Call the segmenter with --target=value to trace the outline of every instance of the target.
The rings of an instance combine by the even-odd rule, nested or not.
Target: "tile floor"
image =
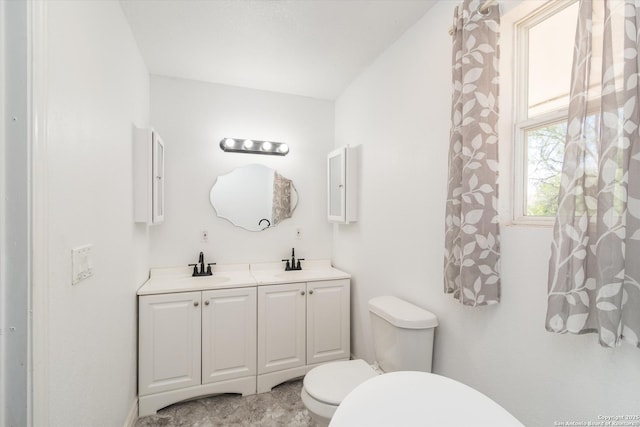
[[[277,386],[269,393],[257,394],[244,397],[230,394],[211,397],[175,404],[161,410],[155,415],[139,418],[134,427],[171,427],[256,426],[264,426],[315,427],[315,423],[311,419],[300,397],[302,385],[302,379]]]

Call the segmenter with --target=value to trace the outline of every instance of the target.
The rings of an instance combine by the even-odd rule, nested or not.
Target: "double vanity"
[[[283,263],[215,265],[211,276],[192,277],[192,268],[151,269],[150,279],[138,290],[139,316],[139,356],[138,368],[139,416],[149,415],[166,406],[182,400],[216,393],[240,393],[244,395],[267,392],[280,383],[302,376],[318,364],[336,360],[348,360],[350,356],[350,275],[332,267],[329,260],[302,261],[302,270],[285,272]]]

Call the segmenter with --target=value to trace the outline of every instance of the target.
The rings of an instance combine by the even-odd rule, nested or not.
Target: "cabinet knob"
[[[207,300],[205,301],[205,305],[208,305],[206,306],[210,305],[210,301],[208,300]]]
[[[304,296],[305,295],[305,291],[301,291],[300,294]]]
[[[194,301],[194,306],[197,307],[199,306],[199,302],[198,301]]]
[[[311,290],[310,289],[309,294],[313,294],[314,292],[315,291]]]

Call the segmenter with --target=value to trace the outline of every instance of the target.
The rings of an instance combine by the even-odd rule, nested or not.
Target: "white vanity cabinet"
[[[345,279],[258,286],[258,393],[268,391],[274,386],[289,379],[300,377],[317,364],[335,360],[347,360],[350,356],[350,280]]]
[[[239,288],[147,295],[139,296],[139,416],[151,415],[161,408],[184,399],[215,393],[229,393],[256,394],[256,286]]]
[[[320,363],[336,360],[348,360],[350,356],[350,275],[332,267],[329,260],[303,261],[303,271],[284,271],[282,263],[214,265],[212,276],[191,277],[192,267],[152,269],[150,277],[137,292],[139,305],[138,366],[139,416],[153,415],[159,409],[186,399],[221,393],[238,393],[245,395],[265,392],[285,381],[301,377]]]

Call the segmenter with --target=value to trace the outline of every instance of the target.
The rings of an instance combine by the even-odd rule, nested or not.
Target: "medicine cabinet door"
[[[152,170],[153,168],[152,210],[153,224],[161,223],[164,219],[164,164],[165,152],[164,143],[157,133],[153,132],[153,146],[152,151],[153,161]]]
[[[346,162],[345,147],[331,152],[328,156],[328,221],[335,222],[344,223],[346,219],[345,194]]]

